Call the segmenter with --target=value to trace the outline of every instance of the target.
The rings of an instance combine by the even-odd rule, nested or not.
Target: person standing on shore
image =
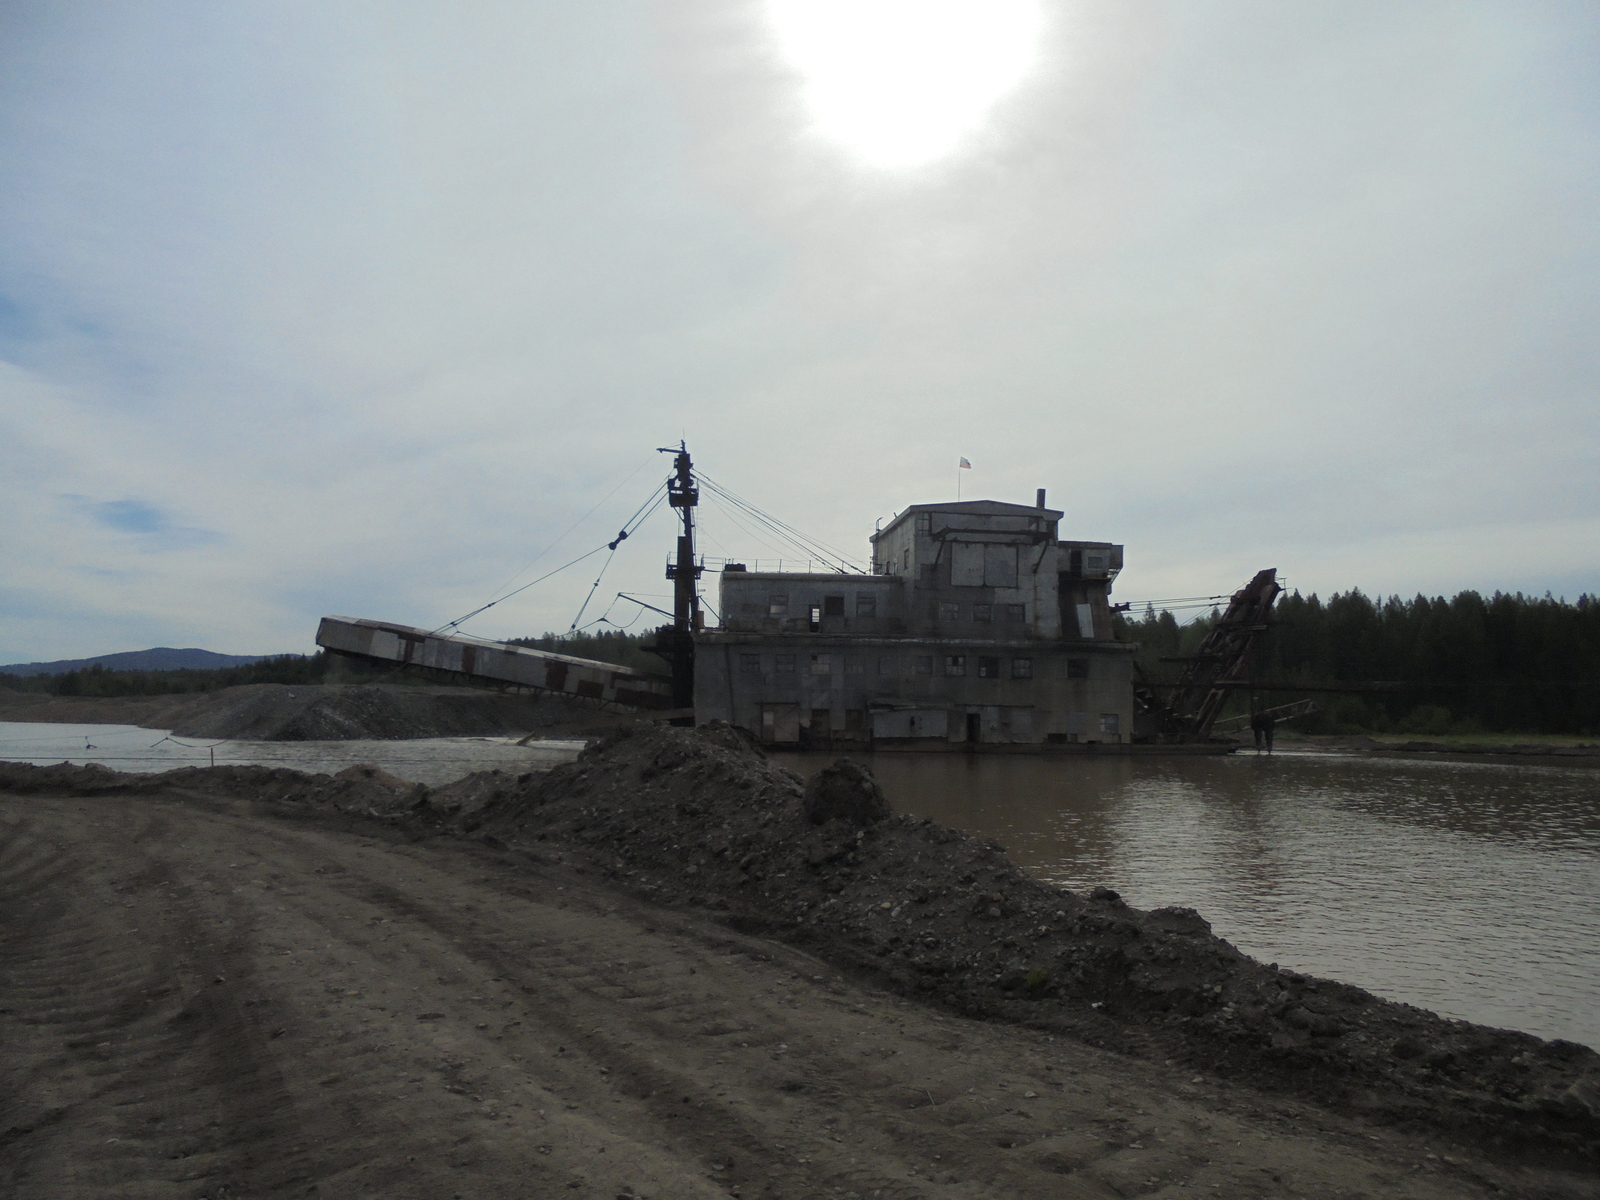
[[[1252,714],[1251,726],[1257,752],[1260,753],[1264,743],[1268,755],[1272,754],[1275,722],[1274,718],[1262,711]]]

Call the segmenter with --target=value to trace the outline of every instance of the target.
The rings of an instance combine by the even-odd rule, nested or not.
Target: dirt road
[[[174,791],[142,797],[0,796],[0,1067],[0,1195],[26,1198],[334,1196],[439,1197],[1071,1197],[1574,1196],[1595,1194],[1590,1178],[1489,1165],[1453,1149],[1151,1063],[1133,1061],[1028,1030],[961,1019],[853,985],[791,948],[733,933],[710,920],[646,906],[560,860],[455,841],[413,842],[383,826]]]

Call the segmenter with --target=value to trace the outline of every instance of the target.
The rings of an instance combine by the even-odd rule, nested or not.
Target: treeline
[[[121,697],[209,692],[239,685],[271,683],[297,685],[376,682],[437,684],[437,678],[321,651],[311,656],[283,655],[236,667],[158,671],[111,670],[98,665],[57,675],[16,676],[0,672],[0,689],[74,697]],[[511,644],[622,665],[658,674],[667,671],[663,660],[640,649],[641,637],[619,631],[594,634],[560,635],[548,633],[538,637],[510,639]]]
[[[656,674],[666,674],[668,669],[664,659],[641,649],[642,637],[619,630],[560,635],[548,632],[540,636],[509,639],[510,644],[625,666]]]
[[[1251,668],[1252,677],[1321,685],[1361,681],[1392,681],[1415,685],[1396,692],[1314,697],[1325,707],[1307,728],[1327,732],[1401,732],[1419,734],[1525,732],[1588,735],[1600,733],[1600,598],[1583,595],[1576,602],[1499,593],[1487,598],[1469,590],[1453,597],[1375,600],[1356,590],[1322,599],[1293,592],[1277,600],[1275,622]],[[1158,659],[1192,654],[1215,619],[1210,614],[1181,627],[1170,614],[1150,611],[1124,623],[1124,637],[1140,642],[1140,665],[1170,679],[1179,668]],[[1262,701],[1280,704],[1299,697],[1291,692],[1263,694]]]
[[[312,656],[288,655],[267,658],[251,664],[217,669],[184,669],[163,671],[109,670],[98,664],[58,675],[18,676],[0,673],[0,686],[17,691],[81,697],[118,697],[209,692],[239,685],[269,683],[304,685],[332,682],[363,682],[393,673],[382,668],[371,667],[321,651]]]

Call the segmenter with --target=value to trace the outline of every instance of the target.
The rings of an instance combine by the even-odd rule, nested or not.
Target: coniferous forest
[[[1574,603],[1549,597],[1463,592],[1454,597],[1375,600],[1355,589],[1323,600],[1293,592],[1278,598],[1275,624],[1251,667],[1251,678],[1314,684],[1350,682],[1399,682],[1413,686],[1392,692],[1316,696],[1323,710],[1302,727],[1313,732],[1399,732],[1423,735],[1487,732],[1535,732],[1578,735],[1600,734],[1600,598],[1583,595]],[[1140,643],[1140,664],[1159,677],[1171,678],[1179,668],[1159,660],[1192,653],[1210,628],[1210,613],[1181,626],[1171,614],[1148,611],[1123,624],[1122,637]],[[1263,704],[1280,704],[1300,697],[1291,692],[1260,693]]]

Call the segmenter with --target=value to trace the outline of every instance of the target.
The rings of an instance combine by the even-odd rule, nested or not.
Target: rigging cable
[[[738,517],[738,511],[714,493],[708,491],[707,495],[718,511],[733,525],[749,538],[770,550],[781,559],[785,552],[781,547],[775,546],[756,529],[753,529]]]
[[[643,525],[660,505],[665,498],[664,490],[644,513],[642,517],[636,512],[637,524],[632,517],[613,541],[608,544],[609,552],[588,594],[569,628],[569,633],[578,629],[578,624],[592,599],[613,559],[620,544],[630,536],[630,532],[635,531]]]
[[[698,477],[708,490],[733,505],[758,522],[779,538],[802,550],[808,558],[815,557],[827,563],[840,573],[851,571],[860,574],[867,574],[833,547],[807,535],[780,519],[764,511],[702,473]]]
[[[611,499],[645,467],[654,460],[653,454],[645,459],[622,481],[585,514],[576,521],[565,531],[536,555],[532,560],[494,591],[501,591],[515,581],[517,577],[537,563],[543,556],[553,549]]]
[[[619,533],[618,537],[608,544],[604,544],[529,582],[432,631],[436,635],[450,629],[458,629],[465,622],[500,603],[609,548],[614,551],[615,547],[630,534],[630,527],[648,505],[652,512],[655,504],[659,503],[658,497],[666,492],[666,483],[662,482],[655,490]]]
[[[716,482],[702,475],[702,480],[709,489],[740,509],[786,541],[816,557],[842,560],[843,556],[824,544],[803,534],[799,530],[766,512]]]
[[[824,543],[807,535],[780,519],[769,514],[712,481],[706,480],[707,486],[720,496],[739,507],[781,538],[802,549],[809,556],[814,556],[832,564],[851,566],[846,556]]]

